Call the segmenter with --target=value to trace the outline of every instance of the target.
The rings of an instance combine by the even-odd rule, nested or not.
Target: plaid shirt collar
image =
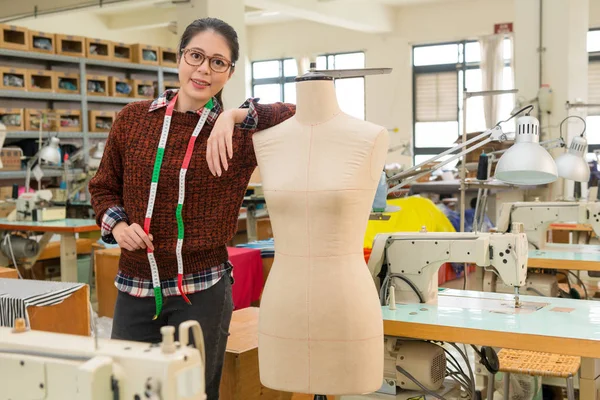
[[[167,106],[169,102],[178,91],[178,89],[167,89],[157,98],[153,101],[149,108],[149,112],[152,112],[156,110]],[[212,98],[213,104],[213,108],[209,114],[207,121],[208,124],[213,125],[221,112],[221,106],[215,96]],[[196,110],[196,113],[200,115],[202,112],[203,108]]]

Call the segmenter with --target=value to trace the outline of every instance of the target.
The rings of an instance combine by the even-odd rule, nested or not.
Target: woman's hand
[[[207,143],[206,159],[208,164],[209,169],[214,176],[221,176],[222,172],[221,167],[221,163],[226,172],[228,169],[228,157],[230,160],[233,156],[232,139],[234,128],[236,123],[241,123],[249,112],[245,109],[224,110],[217,119],[209,137]]]
[[[154,251],[154,248],[152,242],[153,238],[152,235],[147,235],[139,224],[135,223],[130,225],[125,221],[121,221],[114,226],[112,230],[113,235],[120,247],[130,251],[149,248]]]

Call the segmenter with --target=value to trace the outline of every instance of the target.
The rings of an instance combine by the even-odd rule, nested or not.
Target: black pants
[[[178,327],[180,323],[189,320],[194,320],[199,322],[202,328],[204,339],[206,360],[205,373],[207,400],[218,400],[220,383],[233,307],[231,287],[232,279],[228,272],[214,285],[208,289],[188,295],[192,305],[187,304],[181,296],[173,296],[165,297],[162,312],[156,320],[152,319],[155,313],[155,306],[154,297],[140,298],[119,292],[116,301],[111,338],[116,339],[156,343],[161,341],[160,327],[169,325],[176,327],[176,340],[178,340]]]

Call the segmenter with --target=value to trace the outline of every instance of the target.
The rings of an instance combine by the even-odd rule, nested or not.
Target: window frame
[[[316,57],[325,57],[325,69],[328,70],[329,68],[329,55],[334,57],[339,55],[358,54],[363,54],[365,61],[365,66],[362,68],[366,68],[366,52],[363,50],[356,51],[347,51],[343,52],[327,53],[320,54]],[[366,104],[367,102],[366,81],[365,77],[358,77],[363,79],[363,108],[364,120],[366,121],[368,120],[367,113],[367,108]],[[356,79],[356,77],[352,78],[335,78],[334,82],[336,80],[351,79]],[[334,69],[333,67],[330,69]]]
[[[252,92],[251,92],[253,99],[255,96],[255,86],[261,85],[274,84],[279,84],[280,88],[280,98],[282,102],[285,100],[285,93],[284,88],[286,83],[294,83],[296,76],[292,76],[286,77],[284,69],[284,62],[288,60],[292,60],[296,63],[296,59],[292,57],[288,57],[286,58],[278,58],[272,59],[258,60],[252,61],[251,66],[251,80]],[[273,61],[278,61],[279,65],[279,76],[271,78],[262,78],[254,79],[254,64],[256,63],[269,62]]]
[[[600,51],[596,51],[598,52],[588,52],[588,64],[591,63],[600,63]],[[588,142],[588,153],[592,153],[596,150],[600,150],[600,144],[589,144]],[[596,27],[598,28],[593,28],[589,29],[589,32],[594,31],[600,31],[600,27]],[[586,118],[587,120],[587,115]]]
[[[447,72],[457,71],[457,114],[456,121],[458,122],[457,127],[457,139],[461,138],[462,126],[467,122],[462,120],[462,108],[463,102],[462,98],[463,94],[466,90],[466,71],[481,68],[481,61],[477,62],[465,62],[466,56],[466,45],[469,43],[474,43],[478,40],[460,40],[458,41],[453,41],[430,43],[418,45],[413,45],[411,50],[412,70],[412,138],[413,160],[414,164],[417,155],[436,155],[453,148],[451,147],[416,147],[416,106],[417,102],[416,95],[416,79],[419,74]],[[414,66],[415,52],[415,48],[442,46],[444,45],[457,45],[458,58],[458,62],[454,63]],[[513,65],[512,58],[504,62],[505,67]],[[461,79],[462,72],[462,88],[460,87]]]

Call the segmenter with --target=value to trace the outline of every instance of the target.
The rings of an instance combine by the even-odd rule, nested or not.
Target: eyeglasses
[[[224,58],[216,56],[210,57],[199,51],[195,49],[187,49],[183,51],[183,57],[186,63],[192,66],[198,67],[203,64],[207,58],[209,62],[209,66],[211,70],[217,73],[222,73],[226,72],[231,68],[235,66],[235,63],[230,62]]]

